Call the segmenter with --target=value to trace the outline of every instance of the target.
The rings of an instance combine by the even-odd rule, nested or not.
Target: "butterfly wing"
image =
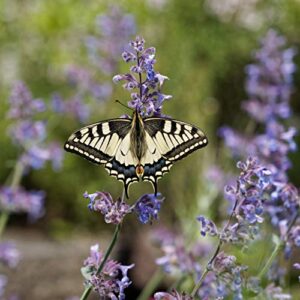
[[[163,118],[148,118],[144,120],[144,124],[146,133],[146,143],[148,148],[142,162],[144,169],[143,180],[150,181],[153,185],[156,192],[157,189],[157,180],[170,170],[174,162],[183,158],[194,151],[207,145],[208,141],[204,133],[196,127],[187,123],[176,120]]]
[[[83,157],[96,164],[104,164],[106,169],[110,175],[115,177],[119,180],[123,182],[127,190],[128,185],[132,182],[138,180],[135,170],[136,163],[130,152],[130,129],[132,120],[120,118],[121,119],[113,119],[89,125],[73,133],[69,138],[64,147],[66,151],[75,153]]]

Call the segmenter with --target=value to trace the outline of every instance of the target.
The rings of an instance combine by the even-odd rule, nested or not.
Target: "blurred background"
[[[222,146],[222,142],[218,136],[218,128],[225,124],[242,130],[248,117],[240,108],[241,102],[247,98],[244,87],[245,66],[251,62],[253,50],[259,48],[259,40],[271,27],[287,38],[287,44],[300,49],[300,0],[185,0],[125,0],[113,5],[111,1],[76,0],[28,1],[0,1],[0,129],[2,133],[0,140],[0,181],[3,186],[11,173],[21,150],[11,139],[10,127],[15,121],[8,117],[10,95],[15,82],[24,81],[34,99],[44,99],[46,109],[36,117],[47,122],[47,143],[55,142],[56,147],[61,148],[71,133],[84,125],[105,119],[117,117],[127,112],[113,100],[118,99],[125,103],[130,99],[130,94],[111,80],[113,76],[130,68],[122,60],[121,55],[123,47],[138,34],[146,40],[146,46],[155,46],[157,63],[155,69],[171,79],[164,84],[163,93],[173,95],[172,99],[164,104],[163,113],[198,126],[206,133],[210,141],[209,147],[200,151],[177,163],[169,174],[159,181],[159,191],[166,197],[158,221],[151,225],[140,226],[134,217],[130,216],[124,225],[120,245],[116,255],[127,262],[137,261],[136,289],[142,286],[148,278],[139,275],[142,268],[145,274],[153,273],[154,265],[142,266],[143,257],[148,256],[154,261],[155,256],[149,249],[151,243],[144,239],[157,223],[197,234],[198,228],[194,221],[198,214],[208,214],[218,221],[221,205],[217,193],[208,183],[207,170],[213,165],[234,170],[235,164]],[[45,190],[45,214],[35,222],[28,222],[27,214],[11,214],[4,237],[14,241],[21,252],[22,260],[16,269],[3,272],[9,275],[7,293],[19,295],[21,299],[65,299],[69,296],[81,295],[82,287],[80,269],[83,259],[88,255],[90,245],[97,243],[105,247],[114,227],[104,223],[103,218],[87,209],[88,201],[82,197],[84,192],[109,191],[115,199],[121,195],[122,184],[109,176],[105,170],[77,156],[65,152],[60,166],[53,168],[50,162],[39,168],[32,168],[22,179],[21,185],[27,190]],[[300,74],[296,70],[294,90],[291,103],[295,114],[287,122],[298,127],[300,110],[299,94]],[[133,204],[139,196],[153,191],[149,182],[131,185],[130,200]],[[300,156],[296,153],[291,156],[293,167],[290,172],[291,182],[300,187]],[[296,54],[295,61],[299,69],[300,59]]]

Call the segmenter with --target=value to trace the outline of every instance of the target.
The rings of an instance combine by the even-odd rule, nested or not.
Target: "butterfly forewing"
[[[131,124],[131,120],[125,119],[112,119],[112,120],[96,123],[82,128],[71,135],[68,140],[65,144],[65,148],[67,151],[75,153],[82,156],[87,159],[95,163],[101,164],[105,164],[109,161],[114,157],[119,146],[124,138],[128,133],[130,129]]]
[[[147,132],[146,141],[148,145],[153,144],[155,145],[155,151],[159,152],[158,156],[155,152],[152,156],[153,159],[155,154],[156,160],[145,157],[144,166],[144,174],[143,179],[151,181],[156,188],[157,179],[161,177],[170,170],[173,162],[181,159],[194,151],[207,145],[208,141],[205,135],[201,130],[190,124],[171,119],[161,118],[148,118],[144,120],[145,130]]]

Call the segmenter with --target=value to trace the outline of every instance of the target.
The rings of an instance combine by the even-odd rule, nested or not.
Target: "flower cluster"
[[[159,195],[151,194],[146,194],[139,198],[135,204],[134,206],[134,210],[137,214],[140,222],[144,224],[148,223],[149,222],[151,223],[153,219],[158,219],[158,214],[160,210],[162,201],[165,199],[163,198],[162,198],[160,193],[157,194]]]
[[[291,116],[291,109],[289,105],[290,97],[293,90],[292,82],[292,76],[296,69],[293,59],[296,52],[293,48],[287,48],[285,39],[277,34],[274,30],[270,30],[262,41],[262,45],[261,49],[255,52],[254,56],[256,63],[247,66],[246,71],[247,75],[246,86],[246,90],[248,94],[248,100],[243,102],[242,107],[250,116],[254,120],[264,126],[265,130],[262,134],[249,136],[245,136],[228,127],[224,127],[219,131],[223,137],[226,144],[231,150],[233,154],[242,157],[250,155],[258,156],[263,162],[270,163],[270,170],[279,177],[286,177],[285,171],[291,166],[287,155],[289,151],[296,151],[296,146],[293,140],[296,132],[294,128],[291,127],[287,129],[281,124],[281,120],[286,119]]]
[[[109,193],[105,192],[98,192],[91,194],[85,192],[83,196],[91,201],[88,205],[89,209],[96,212],[100,212],[104,217],[106,223],[120,224],[125,216],[132,211],[131,207],[122,200],[120,199],[114,201],[112,197]]]
[[[284,225],[289,226],[298,210],[299,206],[299,191],[292,183],[288,182],[287,170],[292,166],[288,157],[289,152],[297,150],[294,138],[296,131],[294,127],[286,128],[282,121],[291,116],[292,111],[289,104],[290,96],[292,92],[293,74],[296,68],[293,62],[293,58],[296,52],[293,48],[287,48],[285,39],[277,34],[274,30],[270,30],[262,41],[262,48],[254,53],[256,64],[249,65],[246,69],[248,77],[246,84],[246,90],[250,98],[243,103],[243,107],[249,114],[251,118],[263,125],[264,131],[263,133],[246,137],[247,143],[240,143],[240,138],[233,138],[229,143],[227,138],[229,130],[236,137],[243,135],[236,133],[231,129],[227,128],[224,136],[225,142],[235,152],[242,156],[246,153],[250,151],[260,159],[272,173],[273,181],[269,199],[265,204],[265,209],[271,218],[271,223],[279,229],[282,237],[282,229]]]
[[[44,215],[44,205],[45,191],[26,191],[21,187],[15,188],[5,187],[0,187],[0,207],[1,211],[4,211],[12,213],[27,213],[30,220],[34,221]]]
[[[113,77],[113,81],[116,83],[120,81],[125,81],[123,87],[127,90],[131,91],[131,101],[129,101],[128,105],[136,110],[141,114],[146,116],[153,115],[161,115],[162,106],[164,101],[170,99],[172,96],[161,93],[161,88],[164,82],[168,77],[162,75],[154,70],[154,64],[156,63],[155,56],[156,51],[154,47],[146,48],[144,39],[140,37],[136,37],[136,39],[130,43],[130,50],[123,52],[122,57],[126,63],[134,63],[130,68],[130,72],[125,74],[120,74]]]
[[[97,31],[101,33],[101,38],[94,36],[89,36],[86,40],[86,45],[88,49],[88,52],[91,63],[97,67],[102,72],[109,76],[114,72],[115,72],[118,64],[120,54],[124,49],[127,42],[130,37],[136,33],[136,26],[134,16],[131,14],[126,13],[117,5],[112,5],[106,14],[101,15],[97,17],[96,22]]]
[[[270,171],[260,164],[256,158],[249,157],[246,162],[238,162],[237,167],[241,169],[241,172],[237,180],[236,186],[228,185],[224,188],[225,197],[232,203],[233,211],[236,221],[232,224],[228,224],[222,231],[218,230],[214,222],[202,216],[197,217],[201,225],[201,235],[203,236],[207,235],[214,236],[218,235],[223,242],[240,243],[244,243],[246,240],[253,239],[258,232],[257,228],[258,224],[263,222],[263,216],[264,208],[263,203],[265,200],[265,194],[271,186],[272,182],[272,175]]]
[[[233,295],[233,299],[243,299],[242,294],[242,286],[244,278],[243,274],[248,268],[245,266],[238,265],[236,261],[236,257],[232,255],[228,255],[222,251],[215,258],[210,267],[210,272],[203,282],[198,292],[199,297],[202,299],[224,299],[225,296]]]
[[[156,259],[156,264],[162,268],[164,272],[174,277],[194,276],[196,282],[200,277],[202,270],[200,263],[200,260],[209,255],[211,249],[210,245],[202,243],[197,242],[193,244],[187,250],[186,244],[187,242],[183,236],[179,234],[166,229],[161,227],[160,227],[153,232],[153,240],[156,245],[160,248],[164,255]]]
[[[9,242],[4,242],[0,243],[0,263],[11,268],[15,268],[18,264],[20,259],[20,254],[13,243]]]
[[[99,273],[97,272],[104,257],[103,253],[99,249],[99,245],[97,244],[90,247],[90,255],[84,262],[84,266],[82,269],[82,273],[86,280],[86,285],[92,285],[93,289],[98,293],[101,298],[103,297],[114,300],[117,299],[123,300],[125,297],[124,291],[131,283],[130,279],[129,279],[127,274],[129,269],[133,268],[134,265],[125,266],[113,260],[109,259],[106,261],[102,269]]]
[[[88,62],[87,66],[69,65],[66,71],[66,75],[70,84],[76,87],[76,93],[64,101],[62,96],[57,93],[52,96],[52,107],[54,111],[63,115],[67,114],[73,117],[81,123],[85,123],[89,118],[92,111],[92,102],[88,102],[88,99],[92,98],[102,102],[105,101],[111,97],[113,89],[110,78],[113,73],[117,72],[119,64],[119,55],[125,50],[128,39],[136,32],[135,21],[133,15],[125,13],[117,4],[110,6],[105,14],[99,15],[96,19],[96,35],[87,36],[85,43],[88,53]]]
[[[154,219],[158,219],[158,215],[161,205],[162,199],[160,193],[156,196],[153,194],[146,194],[142,196],[137,200],[135,204],[131,206],[126,203],[120,198],[114,201],[111,195],[107,192],[96,192],[89,195],[86,191],[83,196],[91,201],[88,205],[88,207],[91,211],[100,212],[104,217],[106,223],[111,223],[116,225],[121,223],[126,215],[132,212],[136,213],[140,222],[144,224],[150,222]]]
[[[15,144],[22,148],[23,153],[20,159],[25,168],[41,169],[44,166],[45,162],[50,161],[55,169],[61,166],[63,155],[61,148],[57,143],[46,143],[47,134],[46,123],[40,120],[35,120],[36,114],[45,110],[45,105],[43,101],[39,99],[34,99],[26,86],[23,82],[17,82],[13,87],[9,101],[10,105],[10,109],[7,116],[14,121],[9,130],[9,135]]]
[[[154,299],[157,300],[192,300],[193,298],[189,295],[185,294],[187,293],[182,293],[182,294],[175,290],[174,289],[171,293],[165,292],[158,292],[154,294]]]

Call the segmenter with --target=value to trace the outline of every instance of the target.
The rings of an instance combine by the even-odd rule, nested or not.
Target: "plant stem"
[[[184,275],[182,276],[176,281],[171,286],[168,290],[169,291],[171,291],[175,289],[176,290],[180,289],[181,285],[184,283],[187,278],[187,275]]]
[[[163,278],[164,275],[162,271],[160,269],[153,274],[151,278],[143,289],[137,300],[145,300],[149,299],[153,292],[156,288]]]
[[[118,224],[116,227],[113,237],[109,246],[102,261],[95,274],[95,275],[99,274],[102,270],[106,262],[114,247],[118,237],[120,231],[121,225],[122,224]],[[88,285],[85,289],[80,299],[81,300],[86,300],[89,295],[92,289],[92,285]]]
[[[272,253],[268,260],[267,261],[263,268],[258,275],[258,278],[261,280],[267,272],[271,266],[277,256],[279,252],[282,248],[284,244],[283,244],[282,240],[280,243],[276,244],[275,248],[274,248]]]
[[[11,184],[11,188],[17,188],[19,185],[20,184],[24,169],[24,164],[19,160],[18,160],[15,166],[14,171],[12,178]]]
[[[201,286],[208,273],[212,268],[213,263],[215,259],[219,253],[223,244],[223,241],[219,238],[218,246],[217,247],[213,255],[207,264],[204,271],[201,276],[199,280],[195,286],[191,294],[192,297],[194,297]],[[237,196],[229,218],[226,224],[222,230],[222,232],[226,232],[225,231],[229,226],[232,220],[235,215],[235,213],[238,203],[238,198]],[[240,187],[239,181],[237,181],[237,185],[236,194],[238,194]]]
[[[220,239],[219,242],[214,254],[209,261],[206,266],[204,271],[201,276],[198,282],[195,286],[191,294],[192,297],[195,297],[197,292],[201,286],[208,273],[211,269],[213,263],[221,248],[223,244],[223,243]]]
[[[2,235],[4,230],[7,223],[9,217],[9,213],[7,211],[3,211],[0,216],[0,238]]]
[[[270,268],[275,259],[280,251],[284,246],[284,243],[287,241],[289,233],[296,221],[300,213],[296,212],[291,220],[291,221],[286,232],[284,237],[280,242],[276,243],[275,247],[273,250],[271,255],[262,269],[258,275],[259,279],[262,280],[262,279]]]
[[[14,189],[18,187],[20,184],[22,177],[24,169],[24,167],[23,163],[19,160],[18,160],[15,165],[11,179],[10,187]],[[0,237],[1,237],[3,233],[9,218],[10,214],[8,211],[2,211],[1,215],[0,216]]]

